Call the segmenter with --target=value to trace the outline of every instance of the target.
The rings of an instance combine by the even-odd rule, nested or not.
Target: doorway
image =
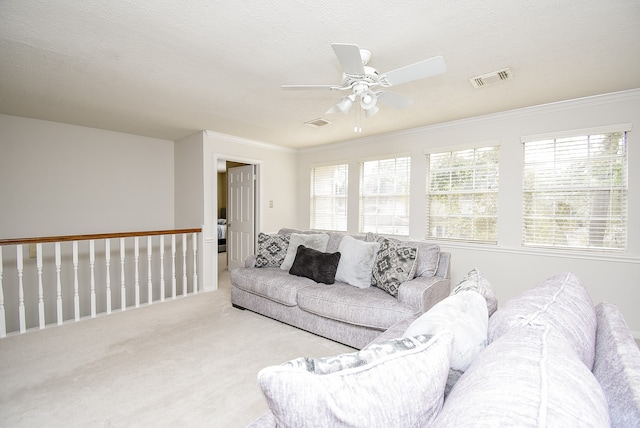
[[[217,161],[217,195],[215,212],[218,217],[217,223],[225,223],[224,244],[221,240],[219,232],[218,253],[218,265],[224,263],[224,267],[218,266],[218,273],[244,266],[244,261],[247,256],[254,254],[259,221],[259,187],[260,166],[258,162],[246,159],[221,157]]]

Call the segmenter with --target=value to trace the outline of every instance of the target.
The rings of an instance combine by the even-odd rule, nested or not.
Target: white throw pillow
[[[356,239],[346,234],[343,238],[339,246],[339,251],[341,255],[337,270],[335,280],[343,282],[361,288],[366,288],[371,286],[372,270],[376,259],[376,255],[380,245],[378,242],[367,242]]]
[[[432,337],[424,336],[392,340],[373,345],[359,352],[321,359],[300,358],[281,365],[264,368],[258,374],[258,382],[279,427],[360,426],[373,428],[394,426],[411,427],[422,427],[430,425],[442,408],[444,387],[448,371],[451,348],[451,332],[442,332]]]
[[[283,270],[289,271],[295,259],[298,246],[301,245],[325,253],[329,239],[329,234],[306,234],[290,233],[289,244],[285,258],[280,267]]]
[[[447,330],[453,332],[453,346],[451,360],[451,368],[445,394],[449,392],[457,380],[466,370],[474,359],[487,346],[488,318],[488,312],[486,302],[483,296],[474,291],[463,291],[457,294],[452,295],[439,302],[413,322],[404,333],[403,338],[425,334],[434,334]]]

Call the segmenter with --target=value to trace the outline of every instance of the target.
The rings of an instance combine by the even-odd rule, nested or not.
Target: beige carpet
[[[222,270],[219,290],[101,317],[0,340],[0,427],[244,427],[266,411],[267,407],[256,381],[256,374],[261,368],[301,356],[326,356],[349,352],[353,349],[252,313],[231,308],[229,273]]]

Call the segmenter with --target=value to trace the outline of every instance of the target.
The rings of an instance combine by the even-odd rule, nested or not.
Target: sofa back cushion
[[[398,339],[374,345],[362,351],[328,358],[300,358],[278,366],[267,367],[258,373],[258,382],[279,427],[312,427],[359,426],[387,428],[391,426],[414,427],[429,426],[442,407],[444,386],[448,370],[451,347],[451,333],[444,332],[437,335]]]
[[[596,306],[597,321],[596,354],[593,372],[603,389],[608,400],[612,427],[640,427],[640,350],[632,336],[618,307],[610,303],[602,302]]]
[[[445,401],[442,411],[432,426],[439,427],[609,427],[609,417],[606,398],[594,375],[578,358],[558,331],[548,326],[536,325],[526,325],[511,330],[489,345],[472,363],[466,372],[458,381]]]
[[[514,328],[526,325],[543,325],[558,330],[590,371],[593,367],[595,352],[596,318],[594,306],[587,291],[578,277],[570,272],[553,276],[526,291],[518,297],[508,302],[490,318],[488,335],[489,343],[494,341],[507,332]]]

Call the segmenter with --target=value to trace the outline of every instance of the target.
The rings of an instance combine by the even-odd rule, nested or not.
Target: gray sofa
[[[277,268],[255,268],[256,256],[250,256],[245,262],[245,267],[231,271],[231,300],[234,307],[249,310],[358,349],[363,348],[391,326],[415,314],[422,314],[450,293],[449,265],[450,253],[439,252],[439,248],[433,246],[439,253],[436,262],[435,275],[416,277],[401,284],[396,298],[378,287],[359,288],[337,281],[332,284],[319,284],[309,278],[291,275],[288,271]],[[330,237],[326,252],[330,253],[339,250],[344,233],[329,233]],[[311,234],[320,232],[281,229],[277,234],[282,235],[294,233]],[[376,240],[377,236],[349,235],[359,240]],[[427,257],[418,251],[416,263],[420,265],[421,257]]]
[[[502,306],[490,316],[487,328],[487,343],[445,396],[443,385],[447,376],[433,361],[442,358],[433,352],[417,364],[410,362],[417,352],[402,350],[395,359],[389,354],[375,355],[399,340],[410,325],[428,316],[417,314],[392,326],[356,355],[346,355],[323,359],[305,358],[266,368],[258,374],[258,380],[271,410],[254,422],[250,427],[299,426],[413,426],[458,427],[495,426],[549,427],[584,426],[640,427],[640,351],[617,306],[605,301],[594,306],[581,280],[571,273],[562,273],[549,278]],[[411,378],[419,379],[418,383],[438,383],[442,388],[418,399],[430,412],[417,418],[404,410],[382,424],[376,423],[392,413],[396,406],[410,407],[416,401],[413,396],[399,397],[391,409],[383,410],[403,389],[396,388],[394,379],[399,379],[402,367],[411,367],[413,377],[401,378],[412,392],[416,385],[409,385]],[[442,342],[453,348],[450,330],[432,336],[434,350]],[[341,393],[342,385],[362,389],[348,391],[355,400],[332,400]],[[349,383],[354,374],[361,377],[354,383]],[[422,344],[414,340],[411,345],[418,349]],[[290,396],[296,397],[293,403],[285,400]],[[330,391],[328,397],[321,394],[326,390]],[[488,302],[487,293],[480,292]]]

